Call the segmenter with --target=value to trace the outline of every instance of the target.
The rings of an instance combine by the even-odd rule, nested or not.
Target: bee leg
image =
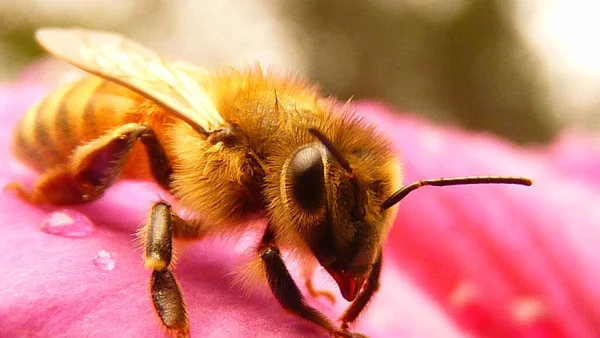
[[[16,191],[20,198],[35,204],[47,203],[56,205],[81,203],[95,200],[101,197],[107,188],[111,186],[121,172],[128,156],[139,138],[144,144],[151,160],[151,169],[156,180],[163,186],[167,185],[170,177],[170,169],[163,150],[151,129],[143,125],[131,123],[112,130],[97,139],[77,148],[67,163],[47,170],[35,183],[33,189],[28,191],[16,182],[11,183],[6,187]]]
[[[351,333],[345,329],[339,329],[322,313],[307,304],[298,287],[291,276],[282,259],[280,251],[274,243],[274,234],[268,226],[258,248],[258,253],[263,263],[267,276],[267,280],[273,294],[283,308],[288,311],[302,318],[318,325],[329,331],[332,336],[337,337],[351,338],[364,337],[363,335]]]
[[[313,298],[324,297],[334,306],[336,299],[333,293],[327,290],[323,290],[315,288],[313,281],[313,277],[315,269],[315,264],[304,264],[301,271],[303,277],[305,281],[305,286],[310,294]]]
[[[163,325],[176,337],[189,337],[189,323],[187,311],[181,290],[173,274],[169,269],[172,258],[172,239],[175,229],[185,227],[185,222],[172,212],[171,208],[165,201],[154,204],[148,222],[140,234],[141,239],[144,243],[144,253],[143,257],[146,267],[153,270],[150,281],[150,291],[155,310]],[[190,232],[188,229],[182,232]]]
[[[342,329],[347,330],[350,323],[354,322],[370,301],[375,293],[377,292],[380,286],[380,278],[382,266],[382,252],[380,248],[378,256],[373,266],[372,271],[367,280],[366,284],[357,297],[348,307],[340,318],[342,325]]]
[[[314,287],[313,282],[311,278],[309,278],[305,280],[305,285],[310,295],[315,298],[322,297],[323,297],[328,300],[331,304],[332,305],[334,305],[336,301],[335,295],[331,292],[327,290],[318,289]]]

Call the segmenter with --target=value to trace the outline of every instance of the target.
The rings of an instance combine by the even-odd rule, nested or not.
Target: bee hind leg
[[[172,241],[173,237],[190,239],[201,237],[201,228],[196,224],[187,222],[174,213],[168,203],[162,201],[156,203],[153,207],[145,227],[140,231],[139,235],[144,247],[143,259],[146,267],[152,270],[152,274],[150,282],[150,289],[152,300],[156,313],[164,326],[170,332],[178,337],[189,337],[189,321],[185,303],[180,287],[173,274],[169,269],[173,259],[173,250]]]
[[[7,188],[15,191],[20,198],[34,204],[41,204],[45,203],[57,205],[74,204],[96,200],[102,196],[106,189],[114,183],[123,169],[126,160],[138,139],[142,141],[151,160],[152,173],[156,180],[163,186],[167,185],[170,177],[170,168],[164,152],[152,130],[145,125],[130,123],[111,130],[100,137],[88,143],[77,148],[67,162],[49,169],[37,180],[31,190],[27,190],[17,182],[10,183]]]

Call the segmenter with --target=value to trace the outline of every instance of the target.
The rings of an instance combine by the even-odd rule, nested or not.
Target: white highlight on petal
[[[512,304],[510,311],[511,317],[515,320],[518,325],[525,326],[530,325],[540,321],[543,317],[547,315],[547,311],[546,307],[540,299],[536,297],[532,296],[525,296],[517,298]]]
[[[462,308],[468,305],[473,303],[478,296],[479,292],[478,288],[473,281],[465,280],[458,284],[454,290],[450,293],[449,298],[450,303],[457,308]]]

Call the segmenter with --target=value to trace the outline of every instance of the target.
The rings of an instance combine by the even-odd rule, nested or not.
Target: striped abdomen
[[[50,94],[39,103],[31,108],[17,125],[15,131],[13,147],[13,152],[18,159],[37,170],[42,171],[60,164],[65,164],[69,157],[77,147],[98,137],[113,128],[129,122],[141,122],[143,115],[144,107],[148,108],[148,101],[139,95],[119,85],[97,77],[90,77],[61,88]]]

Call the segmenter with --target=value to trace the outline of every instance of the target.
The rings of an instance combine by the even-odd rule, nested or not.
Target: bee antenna
[[[424,186],[435,186],[439,187],[457,185],[484,184],[511,184],[527,186],[531,186],[532,182],[530,179],[521,177],[503,176],[472,176],[468,177],[442,178],[416,181],[401,188],[384,201],[381,206],[383,210],[388,209],[399,202],[411,192]]]
[[[320,141],[334,158],[342,167],[346,172],[351,180],[354,192],[355,201],[354,202],[354,206],[352,209],[352,216],[356,219],[360,219],[364,216],[365,212],[362,201],[362,195],[360,190],[360,186],[357,178],[352,167],[349,162],[336,148],[331,140],[316,128],[309,128],[308,131],[316,138]]]
[[[347,172],[349,176],[354,176],[353,170],[350,164],[343,156],[334,146],[332,141],[328,139],[325,135],[315,128],[308,128],[309,132],[323,144],[335,159],[343,168]]]

